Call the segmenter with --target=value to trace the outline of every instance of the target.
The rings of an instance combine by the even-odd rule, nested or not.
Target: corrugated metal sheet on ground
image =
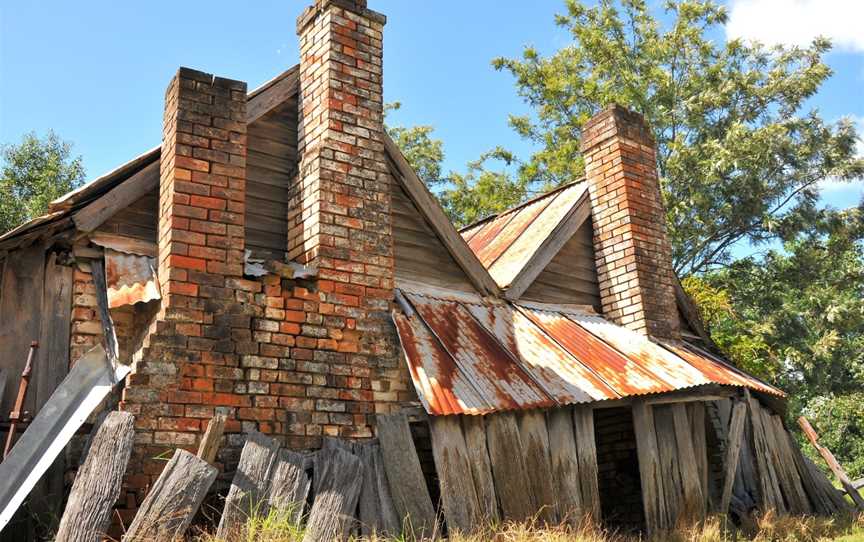
[[[501,301],[469,301],[457,294],[449,298],[438,289],[429,296],[413,287],[405,296],[413,309],[411,317],[395,311],[393,316],[415,387],[427,411],[433,415],[472,414],[580,403],[639,395],[669,392],[707,384],[741,386],[780,396],[782,392],[752,377],[710,354],[686,344],[658,344],[641,335],[611,323],[600,316],[533,302],[530,306]]]
[[[545,240],[572,209],[587,189],[585,181],[572,184],[502,213],[476,225],[468,227],[461,232],[469,246],[499,286],[503,288],[507,287],[530,260]]]
[[[150,301],[161,297],[155,269],[155,258],[125,253],[106,248],[104,252],[105,262],[108,304],[110,308]]]

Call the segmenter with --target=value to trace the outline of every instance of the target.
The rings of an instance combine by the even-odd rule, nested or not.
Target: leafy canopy
[[[83,183],[85,174],[80,155],[74,158],[71,154],[71,144],[62,140],[51,131],[43,138],[33,133],[26,134],[18,145],[7,145],[0,147],[0,159],[2,163],[0,170],[0,232],[5,232],[28,220],[45,213],[50,202]]]
[[[719,44],[710,38],[720,33],[727,18],[725,8],[710,0],[670,0],[663,3],[665,26],[650,12],[644,0],[601,0],[596,7],[587,7],[577,0],[566,0],[566,13],[557,17],[556,23],[570,33],[574,42],[545,58],[532,46],[525,49],[521,59],[497,58],[494,67],[514,75],[518,91],[533,111],[529,116],[511,116],[510,123],[520,135],[541,147],[518,171],[524,183],[552,187],[581,177],[584,168],[579,151],[581,126],[593,115],[610,104],[619,103],[643,114],[655,132],[658,148],[658,166],[663,185],[676,271],[685,276],[730,262],[732,246],[742,241],[755,244],[779,237],[787,240],[815,215],[820,180],[852,180],[864,176],[864,161],[855,155],[856,133],[849,119],[833,124],[824,121],[816,111],[806,111],[806,102],[832,73],[821,59],[831,45],[821,38],[807,48],[765,47],[736,40]]]

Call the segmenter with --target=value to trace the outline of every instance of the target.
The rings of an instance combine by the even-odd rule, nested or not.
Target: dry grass
[[[830,519],[806,517],[779,517],[772,514],[767,514],[740,528],[729,525],[720,517],[713,517],[700,526],[681,529],[653,538],[657,542],[818,542],[835,540],[845,542],[864,542],[864,517]],[[646,542],[644,538],[620,534],[588,524],[572,527],[545,528],[529,523],[507,523],[475,534],[467,535],[457,533],[450,537],[451,542]],[[245,535],[226,540],[220,540],[209,534],[204,533],[195,537],[195,542],[301,542],[303,537],[302,529],[271,517],[249,520]],[[417,542],[407,538],[387,538],[375,536],[363,539],[353,539],[357,542]]]

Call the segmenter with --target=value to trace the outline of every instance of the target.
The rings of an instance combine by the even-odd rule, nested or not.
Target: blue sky
[[[53,130],[74,144],[92,178],[159,144],[164,89],[179,64],[248,82],[250,90],[298,61],[294,19],[311,0],[254,1],[254,9],[238,9],[238,2],[208,1],[80,2],[33,0],[0,5],[0,143],[16,143],[25,132]],[[560,0],[533,1],[529,10],[523,0],[441,0],[437,1],[369,0],[370,6],[390,17],[385,30],[385,99],[402,101],[404,107],[391,119],[395,124],[432,124],[445,144],[448,168],[457,169],[499,143],[525,156],[531,148],[507,127],[507,114],[526,112],[509,75],[493,71],[489,63],[495,56],[517,56],[528,43],[547,54],[569,42],[568,35],[554,26],[553,15],[564,8]],[[830,121],[846,114],[855,118],[864,131],[864,36],[854,25],[864,19],[859,0],[822,0],[818,8],[814,0],[732,0],[729,33],[767,41],[806,42],[814,28],[838,40],[838,49],[826,58],[836,73],[812,104]],[[855,186],[826,185],[825,202],[837,207],[856,204],[864,194],[861,183]]]

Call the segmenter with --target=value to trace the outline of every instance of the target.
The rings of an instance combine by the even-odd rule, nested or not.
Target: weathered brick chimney
[[[674,290],[675,279],[656,164],[655,141],[643,117],[614,104],[589,120],[582,129],[582,148],[593,213],[595,251],[603,312],[611,320],[641,333],[660,338],[676,339],[680,337],[679,322]]]

